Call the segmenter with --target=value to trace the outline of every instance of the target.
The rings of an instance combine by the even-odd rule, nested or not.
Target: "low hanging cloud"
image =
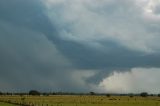
[[[114,71],[109,77],[105,78],[99,83],[99,87],[98,91],[104,92],[115,93],[139,93],[143,92],[154,93],[156,94],[159,93],[160,85],[159,79],[160,73],[160,68],[134,68],[130,70],[132,71],[126,72],[120,72]]]

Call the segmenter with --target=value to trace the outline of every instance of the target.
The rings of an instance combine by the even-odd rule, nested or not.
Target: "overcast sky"
[[[0,0],[0,91],[12,91],[16,92],[27,91],[31,89],[34,89],[42,91],[56,91],[79,92],[87,92],[91,91],[100,92],[125,93],[139,93],[143,91],[151,93],[160,93],[160,15],[160,0]]]

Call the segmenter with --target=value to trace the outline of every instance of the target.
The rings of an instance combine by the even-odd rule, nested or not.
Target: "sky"
[[[138,93],[142,92],[155,93],[160,93],[160,37],[160,0],[0,0],[0,91],[5,91],[17,92],[28,91],[32,89],[51,92],[52,91],[75,92],[88,92],[92,91],[102,93]]]

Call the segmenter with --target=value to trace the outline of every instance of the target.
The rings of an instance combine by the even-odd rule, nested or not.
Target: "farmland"
[[[137,96],[133,97],[125,96],[113,96],[109,97],[105,96],[90,96],[92,95],[85,96],[75,95],[77,96],[71,95],[56,95],[54,96],[0,96],[0,106],[14,106],[18,105],[27,106],[160,106],[160,98],[155,96],[151,97],[141,97]],[[5,104],[8,103],[10,104]]]

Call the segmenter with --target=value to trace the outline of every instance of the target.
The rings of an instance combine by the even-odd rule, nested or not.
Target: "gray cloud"
[[[28,82],[28,84],[33,83],[34,85],[38,85],[42,83],[37,83],[37,79],[38,80],[40,81],[45,79],[47,82],[48,78],[46,77],[53,77],[49,75],[55,75],[59,73],[65,69],[67,72],[67,70],[70,65],[69,61],[59,53],[55,46],[41,33],[32,31],[33,30],[28,30],[24,28],[14,26],[10,24],[3,22],[2,21],[0,26],[4,28],[2,29],[1,30],[1,45],[0,47],[2,52],[1,53],[1,76],[3,76],[7,80],[17,85],[19,81],[21,85],[24,82]],[[29,76],[31,81],[27,81]],[[26,83],[23,84],[26,85]],[[23,80],[20,79],[25,79]]]
[[[142,67],[146,68],[155,67],[160,68],[160,58],[158,42],[159,40],[159,17],[154,13],[158,12],[149,13],[147,12],[150,8],[149,3],[147,4],[141,2],[130,0],[122,0],[118,1],[114,0],[99,1],[93,0],[69,0],[71,1],[63,0],[18,0],[0,0],[0,7],[0,59],[0,85],[2,85],[1,90],[18,90],[20,91],[32,89],[46,90],[88,92],[88,91],[92,90],[92,86],[101,82],[101,80],[107,77],[115,70],[122,72],[130,70],[136,67]],[[155,4],[155,9],[157,12],[157,9]]]
[[[105,39],[111,40],[131,50],[150,53],[151,52],[155,52],[159,51],[159,47],[155,46],[157,45],[154,41],[158,39],[160,38],[158,37],[156,33],[152,33],[147,30],[146,26],[149,27],[151,23],[148,23],[149,21],[157,25],[159,24],[154,22],[155,19],[146,19],[153,16],[155,17],[153,18],[158,18],[157,14],[152,13],[148,13],[149,3],[138,1],[130,0],[131,1],[126,0],[122,0],[118,1],[114,0],[101,1],[103,2],[96,1],[92,2],[89,0],[88,1],[80,0],[75,1],[71,0],[69,2],[65,0],[57,2],[57,1],[52,0],[48,0],[48,2],[44,1],[47,5],[49,18],[55,23],[57,27],[60,31],[62,38],[70,40],[73,40],[82,43],[89,43],[90,45],[97,46],[93,44],[98,44],[101,46],[100,42],[97,41]],[[147,5],[145,6],[141,5],[143,4]]]

